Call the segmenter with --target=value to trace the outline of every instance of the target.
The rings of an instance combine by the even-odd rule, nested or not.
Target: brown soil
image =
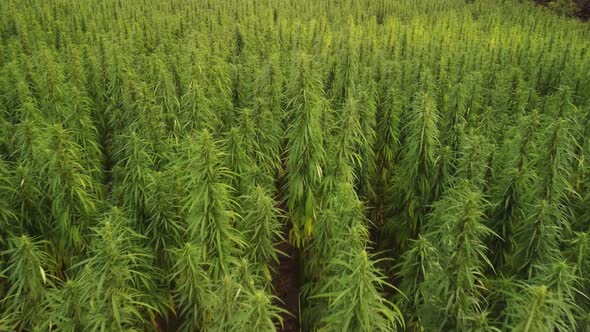
[[[273,278],[273,283],[275,296],[279,297],[282,302],[279,305],[290,313],[290,315],[286,314],[282,315],[284,320],[283,323],[283,328],[278,330],[285,332],[296,332],[300,331],[298,318],[299,314],[299,252],[296,248],[291,246],[286,240],[278,245],[277,249],[288,255],[280,257],[279,265],[275,267]]]

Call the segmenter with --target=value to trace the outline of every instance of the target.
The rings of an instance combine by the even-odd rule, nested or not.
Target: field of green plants
[[[590,25],[562,17],[525,1],[477,0],[1,0],[0,5],[0,331],[414,331],[492,331],[553,332],[590,331]]]

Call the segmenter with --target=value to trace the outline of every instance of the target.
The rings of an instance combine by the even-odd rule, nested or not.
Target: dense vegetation
[[[590,0],[533,0],[537,3],[546,6],[559,15],[574,17],[574,16],[579,18],[582,20],[586,20],[590,19]]]
[[[349,0],[225,0],[1,0],[0,13],[0,331],[273,331],[293,315],[305,331],[588,331],[590,321],[590,27],[525,1]],[[279,247],[297,253],[298,307],[285,309],[276,286],[288,276],[277,272],[278,262],[287,259]]]

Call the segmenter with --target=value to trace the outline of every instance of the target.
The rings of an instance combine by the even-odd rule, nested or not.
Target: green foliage
[[[202,131],[196,138],[188,139],[181,152],[188,158],[181,167],[190,171],[185,174],[183,182],[189,192],[183,205],[187,215],[187,229],[190,241],[204,244],[213,262],[214,275],[228,274],[228,266],[245,244],[241,234],[232,226],[236,215],[231,209],[232,202],[229,195],[232,188],[227,184],[228,170],[220,164],[223,156],[218,149],[218,145],[207,131]]]
[[[93,0],[0,0],[0,275],[0,331],[272,331],[284,328],[318,331],[582,331],[590,329],[590,106],[590,27],[568,17],[574,9],[572,0],[549,1],[549,9],[524,1],[349,0],[341,1],[161,0],[143,1]]]
[[[569,16],[569,17],[573,16],[577,13],[578,9],[576,3],[572,0],[557,0],[549,2],[548,7],[549,8],[553,11],[559,15],[565,16]]]
[[[510,294],[510,299],[508,307],[509,326],[518,331],[542,331],[546,330],[557,331],[570,331],[575,329],[576,325],[576,317],[580,317],[579,308],[572,299],[577,291],[572,284],[576,282],[575,277],[572,272],[570,267],[562,263],[557,263],[556,265],[549,268],[545,275],[540,281],[540,285],[518,285]]]
[[[19,329],[28,326],[34,326],[40,323],[44,318],[43,302],[47,293],[47,289],[52,282],[47,272],[52,269],[53,263],[45,247],[49,243],[42,241],[37,241],[26,235],[21,235],[23,236],[10,238],[9,249],[1,253],[6,259],[8,265],[2,273],[12,283],[3,301],[5,311],[2,316],[7,318],[9,322],[18,322]]]
[[[279,261],[279,256],[280,252],[276,249],[276,243],[284,240],[282,230],[283,223],[278,220],[281,216],[279,211],[275,206],[275,201],[264,188],[257,186],[244,200],[244,207],[245,209],[243,219],[243,232],[245,240],[249,247],[247,254],[251,262],[258,264],[264,277],[270,281],[271,277],[270,265]]]
[[[281,315],[287,312],[272,304],[272,301],[277,299],[260,290],[259,290],[252,293],[245,293],[244,298],[238,310],[239,314],[231,326],[231,330],[242,331],[275,331],[277,330],[275,322],[279,322],[281,325],[283,319]]]
[[[178,316],[182,318],[181,330],[185,330],[189,331],[202,328],[210,319],[210,304],[206,303],[215,295],[212,291],[212,287],[210,278],[207,272],[207,266],[204,261],[205,251],[191,243],[187,243],[181,248],[174,250],[175,263],[171,270],[170,280],[178,285],[174,292],[175,303],[180,306],[177,310]]]
[[[9,229],[10,222],[15,216],[10,205],[9,206],[7,197],[10,197],[11,192],[11,188],[10,184],[11,180],[9,171],[4,161],[0,158],[0,174],[2,174],[0,181],[0,195],[4,198],[0,204],[0,222],[1,227],[3,233],[8,231]]]
[[[439,131],[437,126],[439,118],[435,102],[428,93],[420,93],[417,97],[410,114],[410,118],[404,131],[407,132],[406,143],[397,177],[399,184],[397,186],[403,195],[402,200],[406,202],[408,214],[412,221],[409,226],[414,232],[417,230],[424,214],[421,210],[427,206],[435,196],[436,167],[439,144]]]
[[[320,324],[319,331],[396,331],[398,326],[403,325],[402,314],[396,306],[382,297],[378,290],[384,287],[392,287],[387,282],[385,276],[373,265],[379,261],[369,258],[366,251],[349,253],[352,257],[345,256],[334,259],[328,269],[342,271],[340,275],[329,279],[317,298],[329,298],[328,310],[329,314],[323,317]]]
[[[318,330],[335,331],[392,331],[403,325],[402,314],[396,306],[385,298],[383,289],[394,289],[377,265],[382,261],[367,253],[369,243],[367,227],[362,203],[357,198],[352,187],[342,181],[327,203],[326,211],[322,211],[314,236],[314,241],[310,247],[312,258],[305,268],[312,278],[306,289],[312,295],[308,298],[310,309],[306,314]]]
[[[308,55],[301,54],[295,62],[297,70],[289,83],[288,90],[291,99],[289,103],[293,124],[287,132],[289,148],[287,152],[287,179],[289,211],[292,215],[293,227],[290,236],[291,241],[298,246],[303,246],[311,236],[316,217],[316,211],[318,202],[319,186],[322,178],[325,155],[321,123],[321,119],[328,107],[322,92],[320,79],[312,66],[313,62]]]
[[[93,235],[90,257],[74,266],[73,270],[79,270],[75,279],[82,284],[81,289],[82,302],[90,304],[87,314],[84,318],[84,328],[92,331],[140,329],[140,327],[149,328],[152,323],[151,321],[162,307],[162,298],[156,293],[153,276],[158,274],[152,265],[153,261],[153,255],[142,247],[143,237],[131,229],[130,221],[121,210],[114,208],[105,214],[98,226],[93,229]],[[76,310],[65,313],[76,314]],[[76,319],[76,316],[70,317],[65,318]]]
[[[425,228],[425,238],[414,243],[415,248],[406,256],[401,271],[414,280],[409,286],[419,293],[421,298],[415,298],[421,325],[428,329],[454,329],[462,331],[478,329],[480,315],[484,314],[485,271],[487,267],[491,267],[491,263],[487,257],[485,242],[494,233],[483,224],[483,220],[486,202],[478,188],[467,180],[459,180],[443,195],[442,199],[434,204],[432,213]],[[417,287],[415,279],[424,279]],[[428,255],[432,258],[424,257]]]

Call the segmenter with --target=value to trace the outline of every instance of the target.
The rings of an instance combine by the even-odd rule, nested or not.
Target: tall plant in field
[[[360,132],[363,138],[359,143],[358,149],[360,157],[360,162],[358,174],[359,182],[359,187],[362,195],[367,198],[373,198],[376,191],[372,183],[373,179],[376,175],[376,168],[377,166],[375,149],[377,140],[377,134],[376,130],[377,124],[378,93],[377,84],[369,72],[364,75],[366,81],[365,83],[366,87],[360,92],[359,110]],[[391,124],[395,126],[398,124]]]
[[[156,315],[165,308],[164,298],[157,293],[154,282],[157,278],[158,271],[153,268],[153,255],[143,247],[144,237],[134,231],[129,220],[123,211],[117,208],[113,208],[104,215],[98,226],[93,229],[93,233],[90,257],[74,266],[72,272],[78,271],[76,278],[81,284],[81,296],[86,303],[92,303],[83,322],[84,328],[93,331],[99,331],[104,329],[117,330],[150,328]],[[76,317],[65,317],[71,319]]]
[[[7,263],[1,274],[9,280],[10,284],[1,306],[3,319],[10,323],[15,323],[18,329],[27,329],[37,327],[43,322],[45,313],[44,302],[52,282],[49,272],[55,269],[55,264],[47,252],[48,243],[44,241],[39,241],[26,235],[9,237],[9,249],[2,253]]]
[[[531,206],[532,210],[528,213],[529,219],[524,220],[516,226],[515,237],[517,245],[516,254],[520,268],[525,270],[530,276],[534,275],[534,270],[537,265],[544,266],[561,258],[561,249],[562,239],[570,236],[572,212],[569,207],[568,200],[573,189],[570,183],[573,163],[575,141],[571,133],[571,128],[566,120],[558,120],[552,126],[548,127],[544,139],[548,142],[549,150],[537,160],[541,173],[534,189],[538,200]]]
[[[280,212],[275,205],[275,201],[268,191],[265,187],[258,186],[250,190],[250,191],[243,200],[244,204],[243,226],[243,234],[248,247],[248,257],[251,262],[257,266],[266,280],[270,281],[272,277],[270,266],[278,262],[280,253],[275,246],[277,242],[283,240],[282,228],[283,224],[280,220],[281,216]]]
[[[481,328],[479,317],[485,313],[484,293],[486,289],[485,282],[485,269],[492,266],[487,256],[485,241],[488,237],[496,235],[484,224],[484,214],[486,202],[481,193],[469,180],[459,179],[433,206],[433,210],[425,227],[425,237],[429,240],[436,251],[442,266],[437,274],[431,269],[439,266],[427,261],[429,269],[428,274],[421,272],[424,281],[417,287],[422,297],[418,310],[421,325],[428,329],[442,329],[472,330]],[[416,252],[432,251],[428,245]],[[424,245],[423,241],[418,241],[413,245]],[[420,256],[410,255],[414,260]]]
[[[393,189],[404,204],[404,212],[407,217],[406,225],[399,225],[399,232],[408,236],[399,239],[403,245],[411,235],[418,232],[422,224],[429,205],[437,197],[436,182],[444,180],[437,177],[437,165],[440,146],[438,124],[439,117],[435,102],[429,93],[420,93],[415,98],[412,110],[409,115],[409,121],[404,130],[407,134],[403,156],[397,169],[396,178]]]
[[[195,243],[200,243],[204,245],[210,258],[214,277],[229,273],[229,267],[244,245],[243,237],[233,226],[236,216],[232,209],[232,202],[230,194],[232,188],[227,185],[228,171],[221,163],[223,159],[223,155],[220,151],[217,143],[208,131],[201,131],[197,136],[187,139],[183,145],[179,161],[183,169],[190,170],[183,178],[188,193],[182,205],[187,217],[186,222],[188,234],[188,241]]]
[[[10,221],[16,217],[15,213],[12,211],[12,207],[9,202],[6,198],[10,197],[11,191],[11,184],[12,180],[10,176],[11,175],[8,166],[2,158],[0,158],[0,174],[2,174],[0,178],[0,195],[5,198],[0,205],[0,232],[3,236],[10,231]]]
[[[343,253],[343,256],[338,256],[330,263],[329,268],[339,270],[341,274],[337,277],[330,278],[317,297],[329,299],[328,313],[321,319],[319,331],[395,331],[399,326],[403,326],[402,314],[396,306],[383,297],[379,290],[391,286],[387,283],[386,278],[375,265],[378,261],[373,260],[374,257],[370,257],[365,250],[355,252]]]
[[[169,277],[171,282],[176,285],[173,295],[177,316],[182,322],[180,328],[183,331],[192,331],[197,329],[201,329],[209,325],[212,318],[211,303],[217,295],[213,291],[213,287],[211,279],[207,271],[209,267],[205,260],[206,256],[206,251],[191,243],[187,242],[184,246],[173,250],[174,263]]]
[[[513,245],[512,241],[514,229],[519,222],[527,217],[527,209],[534,199],[534,193],[527,189],[532,187],[537,175],[533,165],[531,150],[533,146],[534,132],[538,125],[538,113],[520,118],[520,124],[514,128],[513,137],[506,139],[505,147],[499,153],[497,171],[494,175],[491,186],[491,200],[494,204],[491,221],[492,228],[500,237],[495,239],[491,247],[494,254],[494,264],[507,266],[499,262],[505,263],[509,261],[512,254]]]
[[[146,215],[148,197],[149,193],[148,190],[150,181],[149,177],[150,173],[154,166],[156,158],[154,148],[152,143],[140,133],[130,130],[116,138],[114,156],[117,161],[112,170],[113,177],[113,196],[119,200],[121,205],[133,212],[136,218],[140,219],[144,219]]]
[[[277,176],[279,171],[283,169],[281,161],[285,128],[283,122],[286,115],[284,111],[285,98],[284,91],[285,80],[283,70],[280,65],[278,53],[272,53],[264,64],[260,74],[256,81],[254,108],[253,116],[257,131],[256,134],[256,141],[257,145],[260,150],[256,155],[259,167],[275,177]]]
[[[385,221],[386,217],[391,214],[393,204],[386,199],[384,194],[388,195],[392,192],[393,182],[395,171],[399,161],[401,146],[400,140],[401,136],[401,120],[403,109],[403,102],[401,90],[392,84],[388,86],[385,94],[378,105],[378,112],[376,116],[376,140],[374,149],[375,151],[375,174],[372,180],[374,192],[370,198],[371,203],[374,207],[373,215],[373,219],[376,223],[381,224]]]
[[[97,186],[79,158],[82,147],[76,143],[72,136],[72,131],[64,128],[59,123],[50,127],[48,136],[43,145],[42,166],[42,173],[47,180],[44,187],[47,194],[48,213],[51,217],[49,222],[53,225],[54,243],[60,264],[68,265],[72,255],[77,254],[87,244],[83,233],[86,228],[93,225],[97,207]]]
[[[578,281],[571,266],[562,262],[557,262],[549,266],[539,269],[539,277],[535,279],[535,283],[522,283],[516,284],[513,290],[508,294],[507,325],[516,330],[529,331],[543,330],[562,331],[576,330],[577,319],[582,316],[580,309],[574,298],[579,290]]]
[[[310,306],[307,316],[319,330],[332,331],[351,331],[362,330],[391,331],[403,325],[402,315],[397,306],[386,299],[383,290],[394,288],[387,281],[385,276],[377,266],[380,262],[375,256],[368,253],[369,243],[367,226],[363,206],[356,196],[351,185],[341,182],[330,196],[315,232],[314,240],[309,249],[316,256],[305,266],[311,280],[310,284],[306,289],[311,295],[308,302]]]
[[[327,139],[328,144],[325,170],[327,174],[322,182],[322,196],[327,197],[343,183],[355,183],[358,177],[354,172],[360,166],[361,158],[357,151],[359,147],[365,140],[361,127],[359,106],[357,101],[352,97],[345,102],[343,109],[340,110],[335,120],[335,133]]]
[[[323,144],[323,135],[321,127],[321,119],[328,108],[321,87],[321,79],[314,70],[313,61],[309,55],[301,54],[297,58],[293,65],[297,68],[288,84],[288,91],[290,115],[292,123],[287,133],[288,140],[287,155],[287,196],[289,211],[293,224],[290,240],[298,246],[302,246],[311,237],[316,218],[320,182],[322,178],[325,156],[325,150]]]

